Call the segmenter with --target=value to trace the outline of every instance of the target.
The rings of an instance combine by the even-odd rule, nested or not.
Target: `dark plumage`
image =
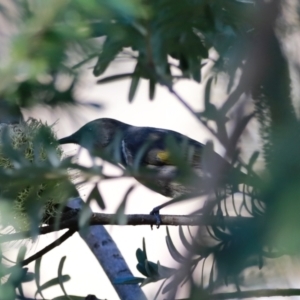
[[[96,154],[105,159],[111,162],[120,164],[124,166],[133,168],[137,166],[153,171],[154,175],[148,178],[136,176],[137,180],[154,190],[168,197],[174,197],[188,192],[195,187],[195,180],[192,184],[186,179],[188,172],[183,174],[182,168],[178,168],[176,162],[184,162],[186,169],[199,176],[203,176],[203,163],[201,159],[204,145],[177,132],[170,130],[148,127],[142,127],[132,126],[113,119],[103,118],[89,122],[73,134],[65,138],[59,140],[59,144],[75,143],[87,148],[90,152]],[[229,163],[214,151],[212,159],[215,166],[222,166],[229,167]],[[240,175],[246,176],[243,173],[239,172]]]

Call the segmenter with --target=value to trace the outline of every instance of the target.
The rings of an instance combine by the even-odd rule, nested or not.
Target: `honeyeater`
[[[200,186],[195,179],[196,178],[200,179],[204,176],[211,176],[209,173],[203,174],[204,164],[202,160],[204,145],[201,143],[177,132],[171,130],[149,127],[141,127],[129,125],[114,119],[106,118],[101,118],[92,121],[86,124],[73,134],[59,140],[60,144],[74,143],[82,146],[86,148],[91,152],[113,163],[122,165],[125,168],[147,170],[153,172],[146,175],[141,175],[137,172],[134,173],[137,180],[148,187],[168,197],[175,197],[189,192]],[[247,176],[238,170],[232,173],[228,170],[234,170],[227,161],[218,154],[212,151],[210,158],[216,168],[220,166],[226,167],[226,172],[235,175],[239,183],[245,183]],[[195,175],[194,180],[189,180],[187,173]]]

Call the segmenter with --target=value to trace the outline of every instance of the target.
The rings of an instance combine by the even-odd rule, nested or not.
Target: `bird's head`
[[[123,130],[129,125],[113,119],[105,118],[100,118],[102,119],[97,119],[90,122],[81,127],[78,131],[67,137],[60,139],[58,143],[63,144],[74,143],[86,148],[90,151],[95,152],[93,151],[99,152],[103,151],[105,148],[113,142],[118,134],[121,135]]]

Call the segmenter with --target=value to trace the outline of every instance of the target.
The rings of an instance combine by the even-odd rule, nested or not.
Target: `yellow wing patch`
[[[164,163],[169,163],[170,161],[170,156],[171,156],[169,152],[167,151],[158,151],[156,155],[159,161],[163,162]]]

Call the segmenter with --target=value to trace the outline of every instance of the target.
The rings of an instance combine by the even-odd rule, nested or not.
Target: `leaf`
[[[108,83],[118,80],[123,79],[130,77],[133,77],[134,73],[122,73],[124,74],[119,74],[106,77],[103,78],[97,81],[97,84],[101,84]]]
[[[147,259],[147,255],[146,248],[145,239],[143,236],[142,244],[143,248],[143,252],[145,256],[145,259]]]
[[[249,160],[248,167],[250,170],[254,167],[253,166],[258,158],[260,153],[258,152],[260,151],[255,151],[252,155]]]
[[[185,259],[177,250],[174,245],[170,236],[169,231],[167,226],[167,233],[166,240],[168,248],[169,251],[174,260],[180,263],[184,263]]]
[[[210,77],[207,81],[205,87],[205,94],[204,99],[205,105],[205,109],[209,106],[211,97],[210,92],[211,94],[211,86],[213,78],[214,77]]]
[[[123,46],[121,42],[110,37],[109,37],[105,40],[102,51],[98,58],[98,60],[94,68],[93,73],[95,76],[99,76],[104,73],[108,66],[114,59],[117,54],[122,50]]]
[[[35,276],[35,280],[37,288],[37,290],[35,294],[35,296],[39,293],[43,299],[45,299],[42,293],[42,291],[40,287],[40,269],[42,258],[43,257],[41,257],[37,259],[35,263],[35,271],[34,269]]]
[[[182,226],[179,226],[179,235],[182,243],[188,251],[193,251],[194,249],[194,248],[187,240],[183,232]]]
[[[161,265],[159,261],[157,263],[157,267],[158,273],[161,279],[162,278],[167,278],[173,275],[174,275],[174,274],[177,270],[173,268],[171,268]]]
[[[54,300],[70,300],[68,299],[75,300],[84,300],[88,298],[79,296],[72,295],[67,296],[69,297],[63,296],[59,296],[51,299]]]
[[[89,221],[92,215],[92,212],[88,204],[86,202],[85,204],[81,210],[80,212],[79,219],[79,226],[81,231],[87,228]]]
[[[157,264],[154,263],[147,260],[145,262],[145,268],[148,274],[148,277],[150,277],[156,280],[157,280],[158,276],[158,268]]]
[[[19,286],[25,277],[26,274],[28,270],[28,268],[26,268],[20,269],[17,265],[15,269],[14,267],[9,278],[7,282],[8,283],[13,285],[14,286]]]
[[[27,272],[23,278],[22,281],[23,283],[30,282],[30,281],[34,280],[35,276],[35,274],[31,272]]]
[[[40,295],[42,295],[41,292],[46,289],[54,286],[60,284],[60,279],[58,278],[53,278],[42,285],[38,287],[38,289],[35,294],[35,298],[39,292]],[[63,283],[69,281],[71,277],[68,275],[63,275],[61,278],[61,279]]]
[[[166,278],[160,286],[156,293],[156,294],[153,299],[153,300],[157,300],[160,293],[164,285],[167,280]]]
[[[214,287],[214,271],[215,263],[215,259],[214,259],[211,269],[209,277],[209,284],[208,288],[210,292],[212,292]]]
[[[143,263],[144,263],[144,262],[147,258],[147,257],[144,252],[140,249],[137,249],[136,254],[136,255],[138,262]]]
[[[145,263],[147,260],[146,247],[145,243],[145,239],[144,237],[142,242],[143,246],[143,250],[139,249],[137,249],[136,254],[136,258],[137,256],[138,263],[136,267],[139,272],[145,276],[147,277],[151,274],[148,274],[147,269],[146,271]]]
[[[231,235],[230,235],[226,233],[222,230],[218,230],[220,229],[216,226],[211,226],[212,229],[214,233],[216,239],[221,240],[219,241],[227,242],[231,240]]]
[[[149,277],[150,274],[148,274],[147,269],[146,271],[145,264],[143,263],[138,263],[136,266],[137,270],[143,275],[147,277]]]
[[[198,68],[193,68],[192,75],[193,79],[197,82],[200,83],[201,81],[201,71],[200,67]]]
[[[140,77],[138,75],[134,75],[133,77],[132,75],[132,79],[130,87],[129,94],[128,98],[130,103],[132,102],[134,97],[139,83]]]
[[[105,208],[105,204],[101,195],[99,191],[97,183],[96,183],[94,187],[90,193],[88,198],[87,199],[87,203],[90,203],[91,200],[96,200],[96,201],[98,204],[100,208],[104,210]]]
[[[18,263],[23,261],[25,257],[27,249],[25,245],[24,245],[22,246],[21,246],[18,253],[16,262]]]
[[[117,209],[116,214],[115,212],[115,217],[117,221],[118,224],[122,225],[126,225],[127,223],[127,219],[125,214],[125,210],[127,201],[130,194],[134,189],[136,187],[135,183],[134,185],[130,186],[125,194],[121,203]],[[115,219],[113,219],[112,222],[115,222]]]
[[[72,67],[73,71],[74,70],[81,67],[82,66],[94,58],[98,56],[98,53],[94,53],[90,55],[86,58],[73,66]]]
[[[149,99],[152,100],[154,99],[155,93],[155,87],[156,83],[155,80],[154,80],[150,78],[149,81]]]
[[[137,284],[142,283],[145,279],[146,278],[136,277],[132,277],[134,276],[130,277],[118,278],[114,279],[113,283],[116,284]]]
[[[72,300],[67,294],[64,287],[63,282],[63,277],[62,272],[65,260],[66,260],[66,256],[63,256],[60,261],[58,268],[58,276],[59,284],[64,294],[67,298],[67,299]]]

